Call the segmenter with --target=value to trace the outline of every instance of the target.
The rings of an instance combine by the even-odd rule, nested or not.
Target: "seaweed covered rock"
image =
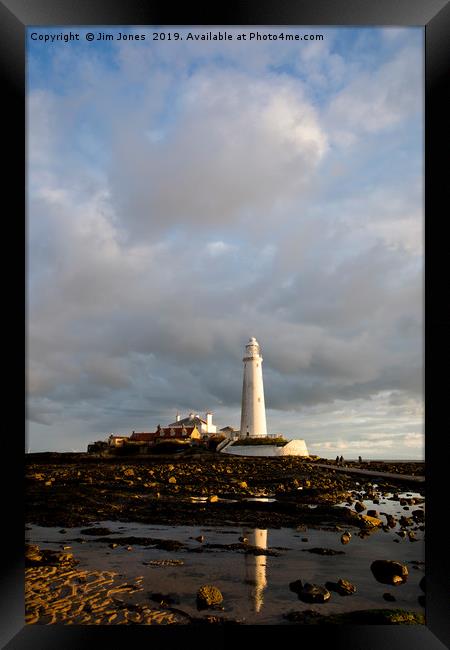
[[[216,587],[212,585],[204,585],[200,587],[197,593],[197,603],[198,607],[203,608],[215,607],[219,605],[223,602],[223,596],[220,590]]]

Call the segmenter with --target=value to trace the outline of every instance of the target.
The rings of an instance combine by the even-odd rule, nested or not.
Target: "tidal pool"
[[[164,596],[173,607],[195,616],[203,615],[196,607],[196,592],[202,584],[216,585],[224,595],[223,611],[212,611],[216,615],[253,624],[287,624],[283,616],[291,611],[313,609],[325,615],[369,608],[397,608],[424,612],[418,598],[424,594],[418,585],[424,574],[424,533],[417,525],[414,530],[416,541],[400,538],[397,534],[399,527],[388,530],[376,529],[366,537],[358,537],[358,529],[349,528],[352,535],[349,544],[343,545],[340,540],[343,530],[326,530],[301,526],[297,528],[263,529],[234,526],[164,526],[112,521],[100,521],[83,528],[51,528],[32,525],[27,527],[26,541],[57,551],[66,546],[79,562],[79,569],[114,570],[128,580],[143,576],[143,591],[135,595],[135,601],[153,602],[156,594]],[[289,583],[298,580],[324,585],[327,581],[336,582],[341,577],[356,585],[357,593],[344,597],[334,592],[327,604],[304,604],[289,588]],[[377,583],[370,569],[373,560],[396,560],[407,565],[409,573],[406,583],[396,586]],[[133,537],[180,541],[184,546],[176,550],[164,550],[149,546],[120,544],[120,538]],[[371,501],[364,504],[381,512],[409,515],[397,501],[389,501],[389,494],[375,507]],[[80,531],[95,527],[108,528],[111,532],[106,537],[115,539],[118,546],[110,548],[109,543]],[[342,552],[336,555],[318,555],[307,550],[320,547]],[[259,547],[259,555],[246,552],[241,543]],[[382,596],[387,592],[394,596],[396,602],[387,602]],[[175,563],[160,563],[161,560],[175,560]]]

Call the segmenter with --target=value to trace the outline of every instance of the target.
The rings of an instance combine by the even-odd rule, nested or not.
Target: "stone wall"
[[[268,444],[262,445],[236,446],[230,445],[225,448],[222,453],[244,456],[260,456],[269,457],[289,455],[302,456],[309,456],[305,440],[295,439],[283,446],[267,445]]]

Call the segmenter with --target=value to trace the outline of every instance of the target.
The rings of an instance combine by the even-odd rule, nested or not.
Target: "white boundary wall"
[[[299,456],[309,456],[305,440],[295,439],[289,442],[285,445],[281,447],[274,445],[249,445],[235,446],[231,444],[226,447],[221,453],[245,456],[260,456],[269,457],[290,455]]]

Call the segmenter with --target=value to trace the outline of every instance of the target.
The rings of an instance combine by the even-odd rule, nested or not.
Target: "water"
[[[149,602],[149,592],[172,594],[175,598],[175,607],[195,616],[200,615],[196,607],[196,593],[201,584],[214,584],[223,592],[225,611],[213,613],[255,624],[283,624],[283,614],[293,610],[313,609],[325,614],[338,613],[359,609],[393,607],[423,612],[417,597],[422,594],[419,583],[424,574],[424,531],[414,530],[418,541],[412,542],[397,535],[398,527],[387,532],[378,529],[362,540],[353,529],[350,543],[344,546],[339,542],[342,532],[306,528],[300,531],[293,529],[250,529],[237,526],[162,526],[104,521],[94,524],[111,529],[111,537],[130,536],[177,540],[187,545],[178,551],[169,551],[135,545],[128,551],[126,545],[110,549],[106,543],[96,542],[94,537],[81,534],[81,528],[66,529],[66,533],[60,533],[58,528],[31,526],[27,533],[27,540],[44,548],[58,549],[68,544],[82,569],[113,570],[130,580],[143,575],[143,591],[136,595],[136,599]],[[357,594],[343,597],[333,592],[329,603],[313,605],[303,603],[289,588],[289,583],[298,579],[323,585],[327,581],[335,582],[343,577],[357,586]],[[397,587],[377,583],[370,570],[370,564],[377,559],[397,560],[408,565],[409,573],[407,582]],[[198,552],[206,544],[239,544],[239,537],[247,537],[249,544],[275,551],[277,556],[249,555],[240,550],[208,549]],[[409,516],[419,505],[410,506],[410,511],[404,511],[398,502],[382,497],[378,506],[369,501],[364,505],[388,513]],[[303,551],[314,546],[344,551],[344,555],[322,556]],[[175,566],[156,566],[147,563],[161,559],[181,560],[184,564]],[[382,597],[385,592],[393,594],[397,601],[389,604]],[[205,536],[204,545],[194,539],[201,535]],[[86,543],[74,542],[74,538],[83,538]],[[419,496],[411,492],[401,496]]]

